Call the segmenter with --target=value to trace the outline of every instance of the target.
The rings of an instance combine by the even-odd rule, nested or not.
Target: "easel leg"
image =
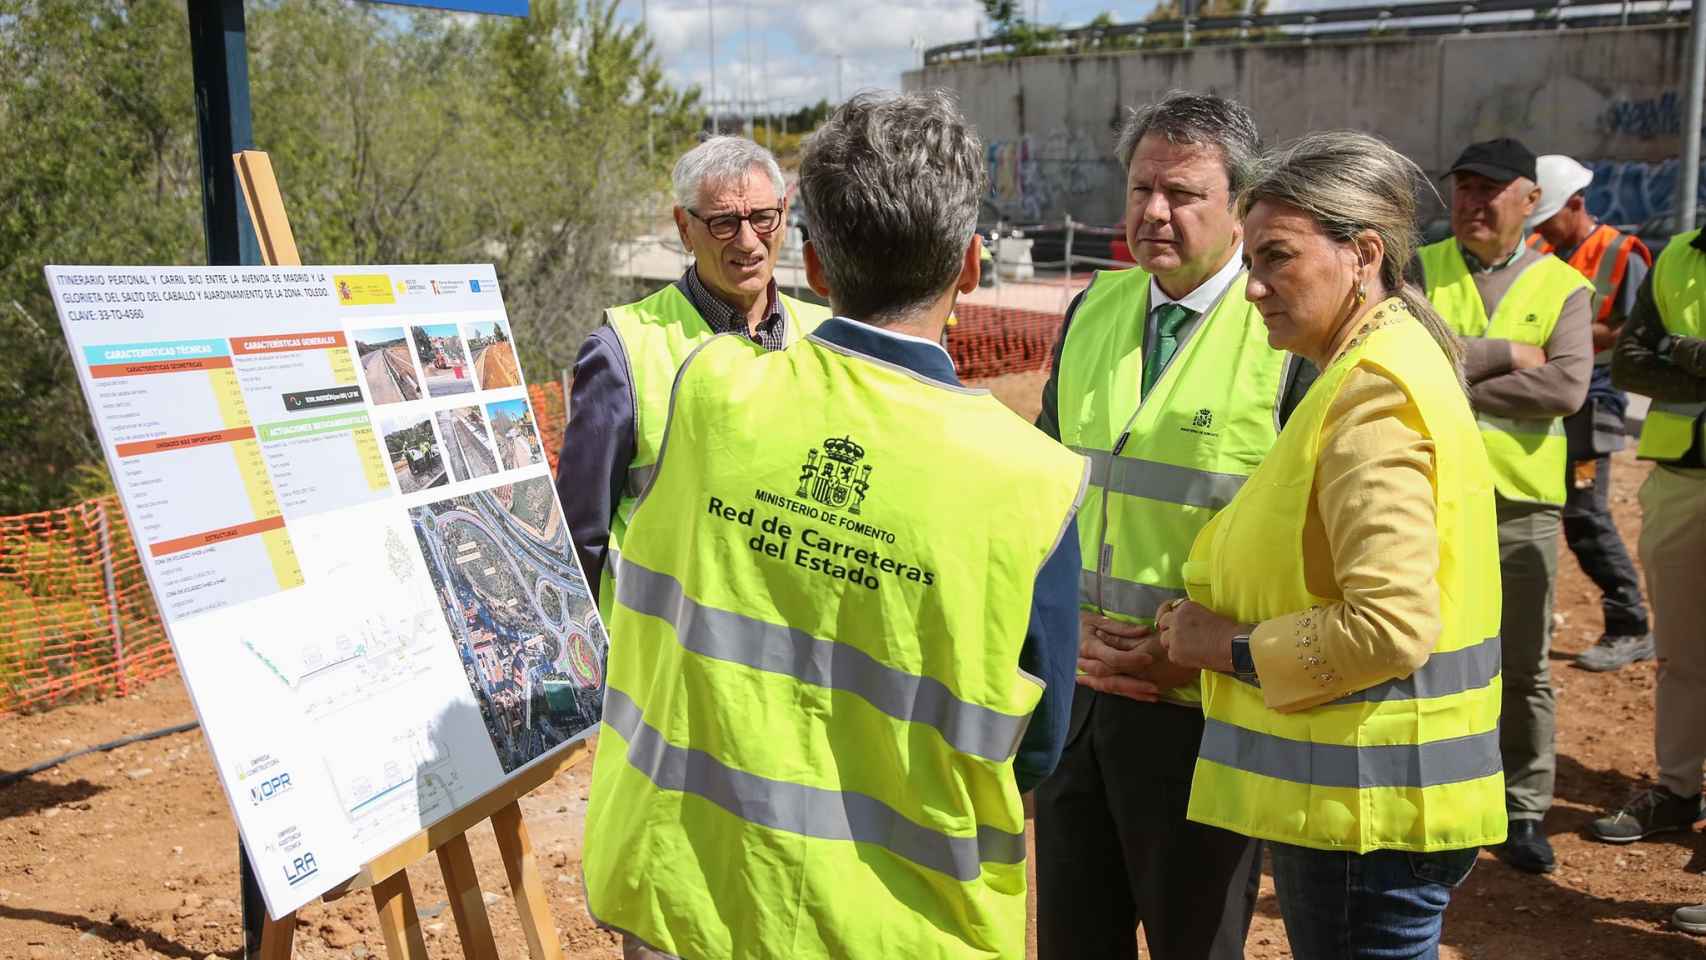
[[[563,960],[563,955],[527,831],[518,804],[513,802],[494,813],[491,820],[522,925],[533,960]]]
[[[386,943],[388,955],[392,960],[427,960],[427,953],[416,907],[405,870],[401,870],[372,887],[380,927]]]
[[[459,834],[438,849],[437,854],[464,954],[467,960],[498,960],[499,956],[485,907],[483,896],[465,834]]]
[[[294,933],[297,923],[297,915],[293,912],[278,920],[266,920],[261,932],[259,955],[260,960],[289,960],[292,954]]]

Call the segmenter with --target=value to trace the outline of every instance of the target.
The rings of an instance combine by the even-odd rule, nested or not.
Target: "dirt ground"
[[[236,956],[239,945],[235,830],[198,731],[84,757],[0,790],[0,958],[204,958]],[[1588,674],[1567,662],[1600,635],[1599,597],[1564,550],[1554,661],[1559,710],[1557,803],[1546,824],[1562,866],[1546,879],[1519,874],[1485,854],[1449,909],[1442,953],[1446,959],[1706,958],[1706,941],[1669,931],[1667,917],[1679,905],[1706,901],[1706,843],[1699,832],[1622,848],[1590,842],[1582,832],[1589,820],[1619,803],[1656,773],[1651,749],[1654,664],[1641,664],[1612,675]],[[181,682],[172,677],[124,700],[71,706],[35,716],[0,718],[0,770],[16,769],[70,750],[193,718]],[[522,801],[565,952],[573,958],[618,958],[616,943],[588,921],[578,880],[587,769],[582,766]],[[295,956],[306,959],[384,956],[370,897],[360,893],[305,909]],[[492,834],[483,828],[472,833],[473,849],[503,956],[527,954]],[[436,959],[462,956],[436,865],[426,861],[410,871],[430,953]],[[1271,882],[1266,880],[1246,954],[1264,960],[1290,957]],[[1631,546],[1640,531],[1635,491],[1646,470],[1624,454],[1618,459],[1613,509]],[[995,386],[999,394],[1037,389],[1021,376]]]

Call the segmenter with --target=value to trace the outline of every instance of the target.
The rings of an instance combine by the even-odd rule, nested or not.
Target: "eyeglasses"
[[[707,218],[689,208],[685,208],[689,214],[703,222],[712,237],[721,240],[731,239],[739,233],[742,221],[750,223],[754,233],[760,236],[766,236],[775,232],[782,222],[783,208],[779,207],[756,209],[745,215],[730,213]]]

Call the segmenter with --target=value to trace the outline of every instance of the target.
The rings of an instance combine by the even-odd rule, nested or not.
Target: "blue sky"
[[[978,0],[857,0],[851,3],[820,0],[713,0],[717,101],[743,101],[772,101],[777,109],[793,109],[821,98],[837,99],[837,55],[842,58],[841,89],[845,95],[866,87],[898,88],[901,72],[920,63],[919,48],[974,38],[983,10]],[[704,0],[644,0],[645,15],[670,81],[680,85],[699,84],[709,97],[708,24],[713,22]],[[1141,19],[1153,6],[1153,0],[1120,3],[1094,0],[1029,0],[1035,3],[1039,22],[1078,26],[1106,10],[1119,22]],[[641,0],[623,0],[620,17],[634,23],[642,17]]]

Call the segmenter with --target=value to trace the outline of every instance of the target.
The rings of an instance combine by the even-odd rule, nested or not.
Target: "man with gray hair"
[[[566,522],[588,582],[598,584],[598,605],[607,622],[621,540],[638,495],[658,458],[670,389],[678,366],[695,347],[719,333],[736,333],[764,350],[777,350],[797,340],[828,315],[824,308],[782,295],[772,277],[787,215],[784,178],[772,154],[746,138],[713,137],[686,153],[673,168],[674,218],[682,244],[695,259],[679,279],[641,300],[605,310],[604,323],[585,340],[577,358],[557,479]]]
[[[1191,779],[1204,728],[1198,672],[1170,665],[1152,626],[1159,605],[1186,595],[1183,562],[1197,533],[1230,499],[1271,448],[1282,422],[1313,379],[1313,370],[1269,347],[1260,313],[1247,301],[1236,197],[1254,175],[1259,136],[1246,108],[1223,97],[1177,92],[1129,114],[1118,138],[1117,155],[1127,172],[1125,232],[1137,269],[1098,272],[1067,312],[1037,426],[1092,460],[1092,479],[1080,532],[1081,676],[1065,755],[1037,796],[1038,948],[1042,958],[1135,958],[1137,926],[1157,960],[1242,958],[1261,866],[1258,841],[1186,819]]]
[[[689,958],[1023,957],[1026,945],[1026,842],[1022,794],[1050,772],[1062,743],[1076,632],[1072,586],[1079,567],[1074,519],[1088,464],[1017,418],[987,391],[961,386],[939,339],[958,296],[977,287],[981,245],[974,231],[986,164],[981,143],[945,94],[855,95],[805,145],[799,193],[812,231],[805,262],[812,287],[829,298],[836,315],[789,349],[756,357],[734,337],[714,337],[683,364],[669,409],[668,440],[627,530],[614,610],[607,691],[586,824],[584,871],[591,915],[626,936],[628,954]]]

